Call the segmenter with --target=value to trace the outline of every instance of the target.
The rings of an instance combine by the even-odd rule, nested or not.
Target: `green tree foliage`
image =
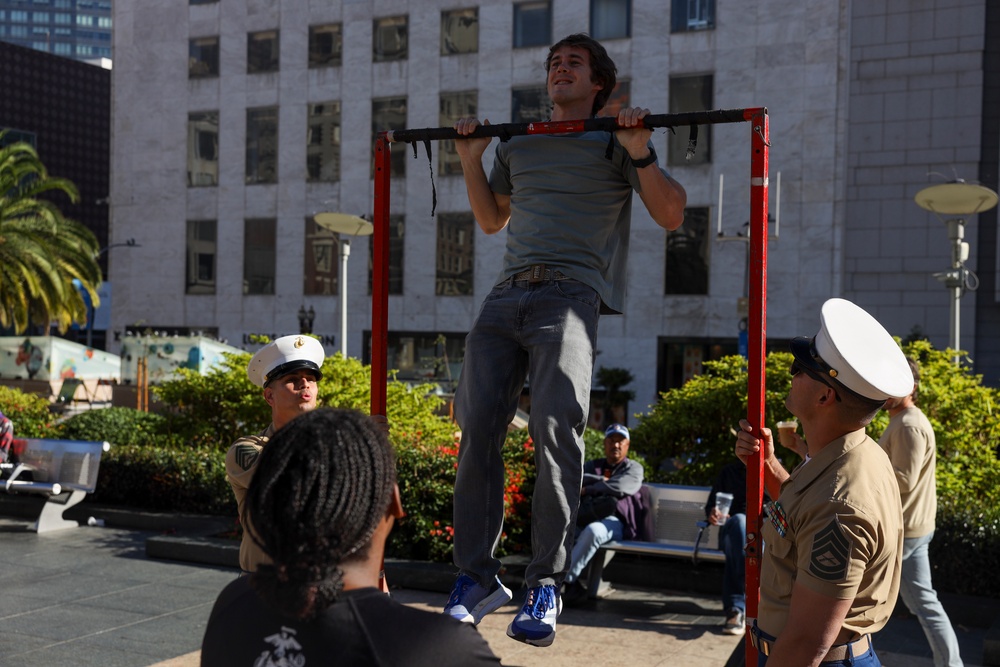
[[[249,353],[226,354],[222,364],[203,375],[189,369],[179,369],[180,377],[152,388],[157,397],[169,407],[168,420],[170,430],[192,446],[204,446],[225,450],[238,438],[246,434],[261,432],[270,422],[270,409],[263,398],[261,389],[252,384],[247,377],[246,368],[251,358]],[[391,426],[391,439],[397,444],[423,438],[430,442],[450,442],[454,430],[449,421],[436,415],[444,401],[433,394],[433,385],[408,386],[398,381],[390,381],[387,386],[387,417]],[[339,352],[325,360],[322,368],[323,378],[318,385],[318,403],[323,406],[354,409],[370,412],[371,368],[352,358],[345,359]]]
[[[49,407],[49,401],[34,394],[26,393],[14,388],[0,386],[0,411],[12,421],[14,429],[14,438],[55,438],[59,428],[54,424],[55,417]]]
[[[710,485],[722,467],[734,459],[735,428],[747,412],[747,376],[745,360],[737,355],[704,363],[704,374],[695,376],[681,387],[662,393],[660,401],[645,415],[637,415],[641,422],[632,431],[632,448],[642,453],[653,472],[651,481],[684,484]],[[791,353],[773,352],[766,358],[765,409],[765,423],[770,425],[789,416],[783,402],[790,386],[789,368],[792,360]],[[779,451],[789,465],[794,462],[796,455]]]
[[[92,232],[79,223],[64,217],[58,206],[46,196],[55,193],[63,193],[74,203],[79,199],[76,187],[66,179],[51,177],[34,149],[26,143],[18,142],[0,148],[0,326],[13,328],[16,333],[23,333],[31,323],[47,328],[55,320],[60,332],[65,332],[74,321],[84,323],[87,319],[87,306],[72,280],[78,280],[95,306],[99,304],[97,289],[102,279],[97,259],[98,243]]]

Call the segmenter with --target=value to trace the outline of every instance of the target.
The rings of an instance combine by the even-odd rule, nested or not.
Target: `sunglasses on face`
[[[796,359],[792,364],[789,370],[790,375],[794,376],[801,372],[803,372],[812,379],[825,385],[832,389],[834,392],[835,397],[838,402],[841,402],[841,398],[836,388],[822,375],[810,369],[803,365]]]

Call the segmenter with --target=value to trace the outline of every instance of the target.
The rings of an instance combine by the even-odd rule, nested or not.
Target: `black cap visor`
[[[308,360],[300,359],[287,362],[276,367],[266,376],[263,386],[266,387],[273,381],[293,372],[304,369],[312,371],[315,375],[317,381],[322,379],[322,373],[319,368],[314,362]]]

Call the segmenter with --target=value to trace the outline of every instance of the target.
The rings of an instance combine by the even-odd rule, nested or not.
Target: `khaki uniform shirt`
[[[258,434],[240,438],[228,450],[226,456],[226,475],[237,501],[239,515],[242,521],[246,491],[255,472],[261,451],[274,432],[273,424]],[[248,572],[255,572],[259,563],[271,563],[270,559],[253,540],[249,533],[250,526],[244,525],[239,559],[241,569]]]
[[[786,536],[781,537],[772,522],[765,518],[762,533],[765,544],[763,553],[758,624],[761,630],[779,638],[787,623],[793,587],[796,582],[817,593],[834,598],[854,600],[841,627],[850,634],[846,641],[852,641],[864,634],[876,632],[886,624],[894,607],[899,587],[903,533],[899,491],[888,458],[861,429],[833,441],[812,458],[799,465],[782,485],[778,502],[787,520]]]
[[[904,410],[891,418],[888,426],[879,440],[879,444],[888,455],[895,473],[901,495],[904,523],[904,538],[924,537],[934,531],[936,514],[936,441],[932,426],[922,411],[915,406]]]

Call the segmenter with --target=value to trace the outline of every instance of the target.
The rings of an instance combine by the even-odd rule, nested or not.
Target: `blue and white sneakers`
[[[445,614],[462,622],[479,624],[483,617],[501,607],[512,599],[511,591],[503,585],[497,576],[493,590],[488,590],[480,585],[472,578],[462,573],[456,581],[450,598],[444,609]]]
[[[507,635],[516,640],[532,645],[542,647],[551,645],[555,638],[557,617],[561,612],[562,601],[554,584],[529,588],[525,602],[520,612],[511,623],[507,630]]]

